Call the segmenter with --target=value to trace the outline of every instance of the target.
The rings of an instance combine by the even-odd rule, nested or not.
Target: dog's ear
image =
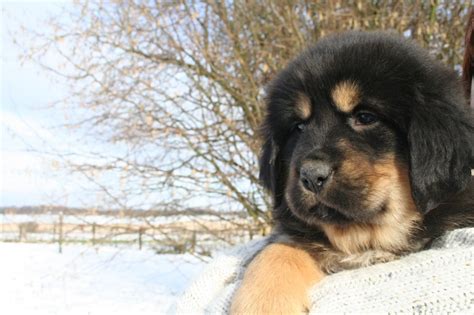
[[[280,205],[281,199],[281,186],[279,182],[280,180],[280,167],[281,165],[279,157],[279,147],[274,140],[268,127],[264,127],[262,130],[263,140],[264,140],[260,156],[259,164],[260,168],[260,172],[259,176],[260,180],[265,188],[271,192],[273,198],[274,206]]]
[[[410,180],[415,201],[422,212],[426,212],[434,208],[444,201],[451,195],[466,188],[471,176],[470,165],[473,159],[474,143],[474,128],[471,114],[464,110],[464,107],[451,101],[431,100],[425,100],[424,104],[413,110],[408,132],[408,138],[410,153]]]
[[[275,178],[274,168],[276,157],[278,153],[278,149],[273,140],[271,139],[266,139],[264,143],[261,151],[259,165],[260,163],[260,171],[259,178],[265,188],[272,192],[273,192],[276,183]]]

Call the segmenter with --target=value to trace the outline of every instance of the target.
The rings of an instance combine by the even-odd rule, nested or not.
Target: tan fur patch
[[[355,168],[355,162],[350,162],[349,170],[344,170],[357,181],[366,178],[367,204],[373,206],[385,205],[385,210],[376,216],[371,223],[356,223],[346,226],[338,226],[323,223],[322,227],[333,246],[348,254],[359,253],[366,250],[375,249],[396,252],[406,250],[410,250],[409,239],[411,235],[416,229],[422,218],[417,209],[411,194],[411,188],[408,176],[408,170],[397,162],[393,155],[389,155],[374,165],[370,165],[367,159],[358,159],[360,173]]]
[[[311,101],[309,98],[306,94],[300,93],[296,101],[295,106],[296,112],[298,116],[299,117],[304,120],[305,120],[309,119],[312,113],[312,108]]]
[[[310,304],[308,291],[312,286],[323,278],[324,274],[309,253],[302,249],[286,244],[275,243],[268,246],[252,261],[246,271],[241,285],[233,299],[230,312],[232,314],[300,314],[309,310]]]
[[[355,83],[350,81],[342,81],[335,86],[332,91],[331,94],[332,99],[336,107],[341,111],[346,113],[350,113],[354,108],[359,103],[361,98],[361,94],[359,86]]]

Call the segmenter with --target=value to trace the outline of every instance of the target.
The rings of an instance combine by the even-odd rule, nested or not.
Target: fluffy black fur
[[[370,165],[391,154],[398,163],[408,171],[412,197],[418,210],[424,218],[421,229],[426,232],[413,237],[432,238],[448,228],[473,225],[474,208],[471,178],[474,147],[474,129],[472,115],[469,111],[459,78],[454,72],[433,59],[423,50],[411,42],[396,35],[384,33],[349,32],[324,38],[304,52],[279,73],[267,88],[267,115],[262,127],[263,145],[260,161],[260,179],[271,192],[274,200],[273,216],[279,233],[302,238],[308,241],[318,241],[325,238],[320,225],[326,223],[344,226],[353,222],[370,224],[372,217],[386,210],[384,204],[366,205],[372,199],[366,196],[367,185],[355,183],[352,178],[340,176],[328,192],[316,194],[317,204],[308,205],[301,192],[301,165],[308,159],[325,159],[337,173],[349,154],[336,145],[344,141]],[[354,82],[361,91],[361,101],[351,113],[342,113],[336,109],[331,98],[331,90],[341,81]],[[294,105],[300,95],[307,96],[312,106],[311,117],[303,119],[297,115]],[[362,111],[375,114],[376,123],[366,126],[357,122]]]

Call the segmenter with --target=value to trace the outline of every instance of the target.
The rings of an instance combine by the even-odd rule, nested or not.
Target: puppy
[[[292,314],[304,312],[310,308],[308,290],[327,274],[393,260],[426,247],[434,238],[451,229],[474,225],[474,205],[471,175],[474,147],[474,124],[462,91],[461,83],[455,73],[429,57],[427,53],[407,40],[387,33],[350,32],[324,38],[289,64],[269,85],[267,93],[267,115],[262,126],[263,146],[260,161],[260,178],[273,197],[273,217],[275,224],[272,241],[249,265],[240,288],[236,292],[231,307],[232,314]]]

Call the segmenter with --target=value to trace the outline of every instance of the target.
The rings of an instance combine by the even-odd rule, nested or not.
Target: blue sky
[[[68,88],[32,62],[21,63],[19,57],[22,50],[13,44],[13,38],[28,47],[27,39],[18,32],[20,25],[30,28],[42,27],[45,19],[68,3],[57,2],[1,2],[1,65],[0,132],[1,136],[0,155],[0,206],[51,204],[61,204],[69,206],[85,206],[94,204],[100,196],[80,194],[91,185],[79,176],[70,174],[59,166],[57,158],[44,152],[61,150],[75,143],[74,135],[59,126],[65,122],[67,113],[50,106],[54,101],[60,99]]]
[[[71,2],[4,2],[0,0],[1,10],[1,49],[0,146],[0,206],[51,205],[63,205],[71,207],[97,207],[110,208],[118,205],[109,203],[108,196],[93,183],[80,174],[70,172],[64,167],[58,153],[75,153],[67,158],[73,162],[84,161],[92,161],[101,163],[92,152],[98,152],[104,155],[117,154],[122,148],[102,142],[90,135],[84,136],[88,130],[73,130],[60,126],[70,121],[71,112],[67,112],[52,104],[68,94],[68,88],[65,82],[31,62],[22,62],[20,56],[23,50],[31,45],[27,36],[19,32],[22,25],[29,29],[45,31],[45,21],[52,15],[59,13],[64,7],[71,8]],[[131,207],[148,207],[169,197],[169,192],[155,191],[150,193],[127,197],[120,201]],[[129,184],[121,181],[119,174],[115,172],[96,174],[94,179],[107,186],[115,195],[126,196],[120,192]],[[50,52],[46,57],[46,63],[51,66],[57,65],[61,57]],[[193,199],[193,206],[209,203],[207,196],[199,195]],[[13,43],[14,39],[20,43],[19,47]]]
[[[29,29],[47,32],[46,21],[48,17],[57,15],[64,8],[73,9],[70,2],[4,2],[0,0],[1,10],[1,50],[0,147],[0,206],[18,206],[47,204],[74,207],[89,207],[113,208],[125,206],[136,208],[148,208],[172,197],[181,198],[173,195],[174,191],[142,191],[135,189],[135,185],[141,185],[139,181],[128,181],[116,171],[103,172],[93,175],[95,180],[109,189],[113,195],[120,197],[120,203],[111,203],[110,197],[95,184],[78,173],[71,173],[64,167],[58,153],[68,153],[68,161],[79,162],[87,161],[103,164],[105,160],[99,160],[99,155],[106,156],[117,155],[125,149],[121,145],[102,142],[87,130],[81,129],[73,130],[60,126],[83,114],[76,108],[74,113],[65,111],[52,104],[68,94],[68,87],[64,81],[31,62],[21,62],[22,49],[28,49],[31,45],[27,36],[19,32],[22,25]],[[187,199],[193,207],[209,205],[210,196],[200,194]],[[56,68],[62,58],[52,52],[45,56],[47,65]],[[128,187],[138,192],[133,195],[124,193]],[[67,23],[67,15],[58,15],[62,19],[62,23]],[[20,48],[12,42],[15,40],[20,43]]]

